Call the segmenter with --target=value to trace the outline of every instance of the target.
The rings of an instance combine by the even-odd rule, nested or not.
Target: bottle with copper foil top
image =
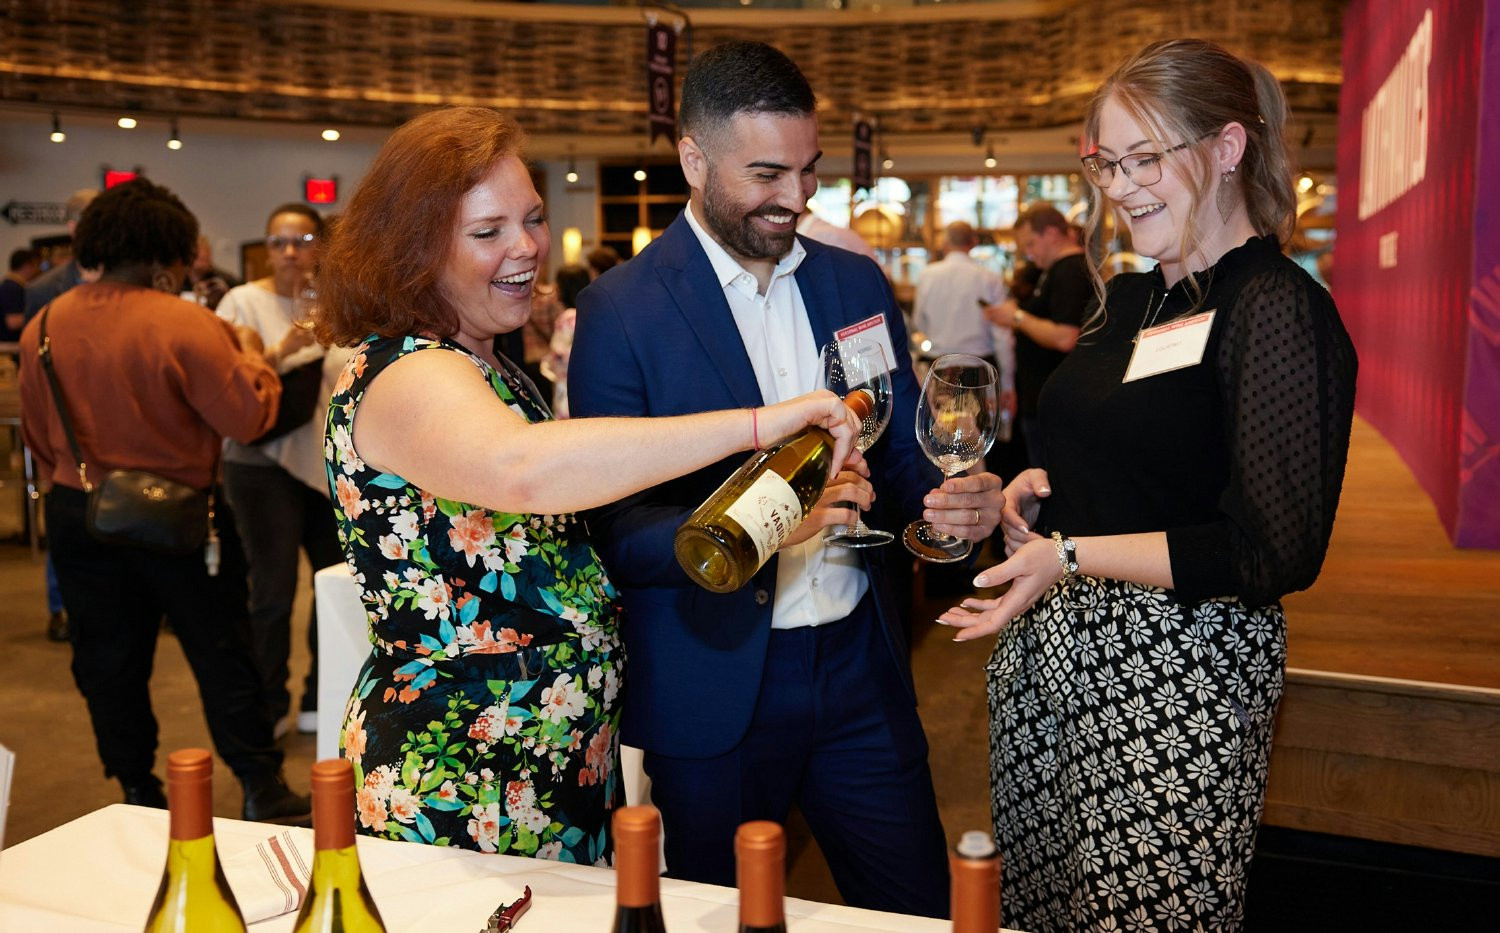
[[[207,931],[246,931],[244,919],[217,858],[212,825],[212,756],[208,750],[191,748],[172,752],[167,759],[166,781],[170,816],[170,837],[167,860],[160,886],[145,925],[146,933],[161,931]]]
[[[385,927],[363,877],[355,844],[355,785],[352,765],[346,759],[327,759],[316,762],[311,768],[311,787],[315,852],[311,879],[294,927],[295,933],[332,933],[337,930],[352,933],[384,933]]]
[[[659,812],[652,806],[626,806],[616,811],[613,821],[615,867],[617,878],[617,907],[612,933],[665,933],[660,898],[660,845],[661,825]]]
[[[772,821],[754,821],[743,824],[738,828],[735,839],[740,912],[739,933],[786,933],[784,908],[785,870],[785,839],[782,826]]]
[[[731,593],[743,586],[792,534],[819,500],[829,478],[835,446],[833,436],[821,426],[810,426],[754,454],[693,512],[674,534],[674,552],[680,566],[695,583],[715,593]],[[843,401],[862,421],[874,407],[874,396],[866,389],[851,392]]]
[[[968,831],[963,834],[950,857],[952,930],[956,933],[996,933],[1000,925],[1001,859],[991,835],[981,831]]]

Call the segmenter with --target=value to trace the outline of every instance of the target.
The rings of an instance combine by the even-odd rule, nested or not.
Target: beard
[[[800,215],[784,209],[766,206],[744,213],[717,184],[714,171],[710,167],[704,190],[703,210],[707,228],[726,250],[740,258],[751,260],[778,260],[789,252],[795,240],[795,229],[782,233],[769,233],[755,226],[752,218],[765,214],[793,214],[794,220]]]

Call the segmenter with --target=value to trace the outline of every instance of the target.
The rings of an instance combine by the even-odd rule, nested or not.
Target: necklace
[[[1144,319],[1142,325],[1138,328],[1138,332],[1132,339],[1132,343],[1138,343],[1143,332],[1151,327],[1155,322],[1164,305],[1170,289],[1163,293],[1154,310],[1150,310],[1150,300],[1148,296],[1148,309],[1149,313]]]

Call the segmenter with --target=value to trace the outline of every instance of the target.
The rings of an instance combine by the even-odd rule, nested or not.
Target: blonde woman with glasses
[[[1086,131],[1093,149],[1082,159],[1098,205],[1113,210],[1136,252],[1158,262],[1153,272],[1118,274],[1105,289],[1096,266],[1092,270],[1100,300],[1076,347],[1042,389],[1040,417],[1049,470],[1026,470],[1008,486],[1002,522],[1008,559],[978,575],[977,586],[1011,585],[1000,600],[967,600],[941,617],[966,641],[999,634],[988,668],[994,827],[1006,862],[1005,925],[1039,931],[1140,929],[1233,930],[1242,926],[1245,884],[1264,796],[1272,726],[1283,683],[1286,623],[1278,599],[1315,581],[1326,551],[1345,468],[1357,361],[1329,294],[1281,252],[1293,228],[1295,201],[1283,132],[1287,104],[1268,71],[1205,41],[1174,40],[1151,44],[1118,67],[1088,105]]]

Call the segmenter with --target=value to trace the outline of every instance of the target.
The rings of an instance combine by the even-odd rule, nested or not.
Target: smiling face
[[[522,161],[513,155],[501,159],[480,182],[462,197],[448,257],[439,278],[439,289],[458,315],[458,333],[453,338],[469,349],[488,357],[493,336],[519,328],[529,319],[536,275],[547,260],[550,238],[541,200]]]
[[[816,164],[819,159],[816,118],[810,115],[788,115],[764,113],[742,113],[735,116],[723,130],[700,142],[686,137],[679,148],[687,181],[694,190],[693,202],[698,218],[712,237],[749,270],[769,269],[792,248],[798,219],[817,187]]]
[[[1115,204],[1121,223],[1130,231],[1134,252],[1158,260],[1169,287],[1189,272],[1209,267],[1226,252],[1254,235],[1237,181],[1222,179],[1222,174],[1236,168],[1244,150],[1244,128],[1233,122],[1174,151],[1165,152],[1184,143],[1184,139],[1162,139],[1112,96],[1101,105],[1098,122],[1098,153],[1111,161],[1132,153],[1161,153],[1160,180],[1143,187],[1117,168],[1109,185],[1100,190]],[[1228,215],[1221,213],[1219,187],[1228,184],[1222,203],[1230,208]]]
[[[320,244],[317,237],[317,226],[311,218],[300,213],[286,212],[272,216],[267,226],[267,246],[268,260],[279,291],[285,294],[295,294],[295,289],[312,276],[316,268]]]

